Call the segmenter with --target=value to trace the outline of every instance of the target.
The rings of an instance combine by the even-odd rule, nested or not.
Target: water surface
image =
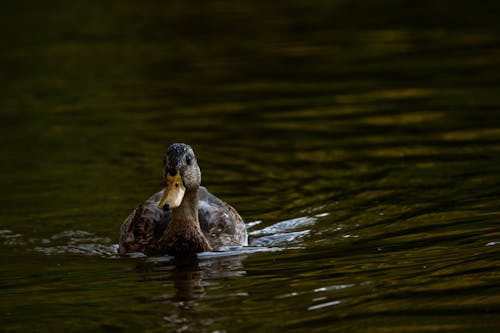
[[[382,1],[355,4],[343,1],[294,1],[281,5],[264,2],[118,2],[80,1],[43,3],[6,1],[1,14],[0,95],[1,150],[0,210],[0,313],[1,331],[226,332],[270,331],[311,332],[357,331],[380,332],[490,332],[500,330],[500,247],[500,27],[497,3]],[[169,257],[117,256],[117,233],[121,223],[135,206],[161,188],[161,155],[170,142],[184,141],[195,147],[205,187],[237,208],[248,224],[250,247],[221,253],[204,253],[196,260],[180,261]]]

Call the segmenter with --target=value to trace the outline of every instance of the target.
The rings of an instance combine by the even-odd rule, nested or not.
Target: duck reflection
[[[201,304],[205,300],[213,301],[218,299],[239,296],[246,296],[246,293],[229,293],[221,294],[222,289],[217,287],[217,279],[231,277],[238,277],[246,274],[242,262],[248,256],[241,254],[229,256],[227,255],[219,256],[215,253],[202,257],[194,256],[179,258],[168,257],[148,258],[135,266],[134,271],[144,276],[142,281],[147,284],[160,284],[159,292],[157,296],[143,298],[143,302],[154,304],[152,312],[155,316],[161,316],[161,326],[168,326],[172,331],[193,332],[205,331],[208,327],[221,319],[219,312],[215,311],[212,318],[205,316],[202,320],[197,314]],[[215,291],[213,295],[209,291],[213,287]],[[204,310],[207,315],[207,307],[205,306]]]
[[[205,286],[214,284],[207,281],[207,280],[220,278],[241,276],[246,274],[242,262],[248,256],[243,255],[198,257],[197,255],[179,258],[175,257],[159,257],[140,262],[135,268],[136,272],[144,274],[144,281],[149,282],[158,282],[164,284],[164,287],[173,286],[173,294],[164,294],[159,296],[155,296],[149,299],[152,302],[159,302],[172,303],[184,307],[196,307],[196,301],[205,296]]]
[[[204,294],[204,289],[202,283],[203,277],[203,273],[199,265],[198,257],[194,256],[193,257],[183,258],[175,258],[173,261],[174,269],[170,271],[168,278],[173,282],[175,293],[171,301],[182,302],[187,302],[201,298]]]

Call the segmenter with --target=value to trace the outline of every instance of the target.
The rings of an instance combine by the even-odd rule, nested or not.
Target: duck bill
[[[166,182],[166,186],[164,190],[163,196],[160,201],[158,205],[159,208],[167,208],[171,209],[179,207],[181,203],[184,196],[186,190],[179,172],[173,176],[167,173]],[[166,204],[169,207],[165,207]]]

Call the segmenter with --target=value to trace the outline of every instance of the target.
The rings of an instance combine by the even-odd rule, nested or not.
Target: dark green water
[[[500,329],[500,5],[495,1],[384,1],[362,2],[336,1],[291,1],[280,5],[265,1],[144,1],[3,1],[0,17],[0,140],[1,144],[0,185],[0,332],[57,332],[61,331],[154,332],[494,332]],[[118,257],[114,247],[121,222],[135,206],[160,188],[162,152],[171,142],[185,141],[194,147],[203,173],[203,185],[238,209],[249,225],[251,247],[225,254],[202,254],[197,262],[178,262],[170,258]]]

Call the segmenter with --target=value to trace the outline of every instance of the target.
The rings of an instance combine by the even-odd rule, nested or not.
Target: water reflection
[[[141,261],[135,266],[134,271],[138,273],[146,273],[144,280],[146,282],[153,282],[172,283],[175,291],[174,295],[162,294],[151,298],[151,302],[182,302],[183,305],[195,303],[183,303],[196,300],[204,295],[204,289],[202,285],[203,273],[199,265],[199,259],[195,256],[182,258],[169,258],[165,261],[150,261]]]
[[[222,278],[234,278],[246,275],[243,264],[243,260],[247,259],[247,255],[235,255],[225,256],[208,254],[201,258],[194,256],[181,258],[169,257],[159,257],[142,260],[134,267],[133,271],[143,276],[142,283],[154,284],[158,294],[142,300],[147,303],[162,304],[157,309],[158,313],[168,324],[176,327],[181,331],[198,331],[203,327],[208,326],[221,319],[225,315],[220,313],[211,318],[198,319],[193,314],[202,310],[203,306],[200,301],[208,299],[213,300],[217,298],[223,299],[235,297],[246,297],[249,293],[241,292],[235,294],[222,291],[224,287],[216,281]],[[206,288],[219,291],[217,297],[206,292]]]

